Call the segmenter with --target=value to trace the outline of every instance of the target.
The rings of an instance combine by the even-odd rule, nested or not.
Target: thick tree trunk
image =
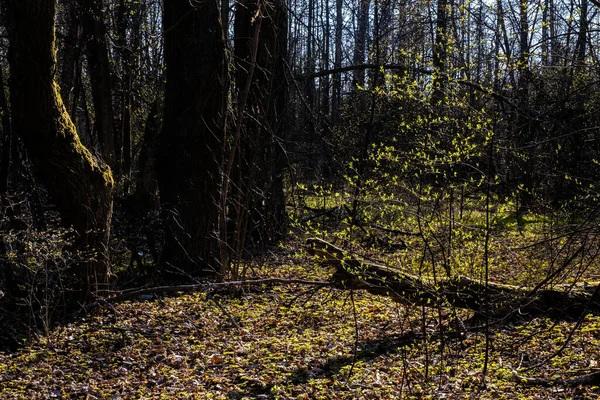
[[[73,226],[79,234],[78,247],[84,251],[88,260],[77,266],[82,298],[87,299],[106,288],[109,276],[109,234],[112,211],[112,193],[113,181],[110,168],[95,158],[82,144],[61,98],[58,86],[55,81],[55,45],[54,24],[55,0],[13,0],[8,4],[10,12],[9,38],[10,42],[9,59],[11,71],[11,108],[14,127],[23,139],[38,175],[59,209],[63,223],[67,226]]]
[[[173,267],[195,274],[214,274],[218,269],[218,252],[217,227],[221,156],[224,113],[224,100],[227,77],[223,75],[225,56],[225,45],[220,24],[220,12],[217,2],[191,2],[187,0],[171,0],[165,2],[163,21],[165,37],[166,88],[164,125],[158,141],[157,164],[157,174],[161,200],[165,217],[165,243],[161,257],[163,268]]]
[[[582,312],[600,312],[600,299],[598,287],[594,288],[572,290],[546,289],[532,289],[496,283],[485,284],[476,280],[459,276],[433,281],[404,272],[399,269],[361,260],[330,243],[320,239],[308,239],[309,252],[317,256],[319,262],[337,268],[332,280],[343,288],[362,289],[374,294],[387,296],[400,303],[433,307],[450,305],[455,307],[469,309],[481,314],[488,313],[495,317],[503,317],[516,312],[520,315],[548,315],[559,318],[578,318]]]

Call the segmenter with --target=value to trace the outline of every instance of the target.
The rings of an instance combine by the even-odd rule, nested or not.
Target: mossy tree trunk
[[[163,25],[165,34],[166,85],[164,125],[158,139],[157,174],[161,201],[165,218],[165,242],[161,257],[162,267],[171,270],[175,268],[194,274],[213,274],[219,271],[217,230],[221,155],[227,83],[224,75],[225,47],[220,20],[218,1],[192,2],[188,0],[171,0],[164,3]]]
[[[82,144],[60,96],[60,90],[56,82],[54,17],[56,0],[13,0],[6,3],[9,13],[9,38],[10,42],[9,59],[11,74],[11,108],[14,128],[23,139],[38,176],[59,209],[64,225],[73,227],[79,235],[77,246],[85,252],[86,260],[78,265],[76,272],[79,278],[81,299],[87,300],[106,287],[110,271],[108,247],[111,216],[113,179],[109,167],[95,158]]]

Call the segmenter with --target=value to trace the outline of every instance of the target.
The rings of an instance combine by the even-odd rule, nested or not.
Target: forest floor
[[[600,316],[587,315],[581,322],[522,317],[490,326],[486,342],[486,329],[469,323],[472,312],[447,308],[412,307],[396,303],[385,297],[325,287],[318,289],[298,284],[278,284],[240,289],[236,292],[218,290],[147,298],[104,305],[71,323],[54,328],[13,353],[0,353],[0,399],[19,399],[81,398],[90,399],[364,399],[564,399],[597,399],[600,395],[600,387],[581,387],[528,385],[515,376],[563,379],[597,371],[600,358]],[[332,271],[315,263],[306,253],[299,241],[287,243],[272,256],[255,262],[249,278],[273,277],[327,281]],[[517,258],[501,263],[497,277],[505,277],[508,282],[519,279]],[[483,374],[487,344],[487,375]],[[523,275],[531,274],[530,268],[524,268]]]

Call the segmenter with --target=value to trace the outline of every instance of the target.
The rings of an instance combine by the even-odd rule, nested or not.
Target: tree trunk
[[[162,268],[174,267],[195,274],[214,274],[218,269],[218,254],[217,225],[222,141],[223,137],[224,98],[227,78],[223,74],[223,65],[225,61],[225,49],[220,22],[220,11],[217,2],[191,2],[187,0],[171,0],[164,3],[163,25],[165,34],[166,85],[164,126],[158,140],[157,165],[157,176],[165,220],[165,243],[161,257]]]
[[[78,10],[74,0],[67,0],[63,2],[64,35],[65,38],[59,50],[58,58],[60,66],[59,84],[61,88],[61,97],[66,108],[70,110],[73,103],[77,101],[75,97],[76,75],[76,70],[80,53],[78,46],[81,38],[81,28]],[[71,118],[75,121],[75,115],[71,112]]]
[[[119,99],[120,104],[119,139],[116,143],[116,153],[117,161],[121,167],[122,176],[125,178],[125,184],[124,191],[126,195],[130,183],[131,173],[131,119],[133,70],[135,67],[137,54],[136,50],[139,46],[138,40],[131,39],[130,43],[127,42],[127,33],[129,25],[130,15],[135,13],[133,4],[126,0],[120,0],[117,13],[117,26],[116,28],[118,35],[117,41],[119,48],[118,54],[120,59],[121,76],[119,90],[120,94]],[[137,39],[138,33],[134,33],[132,28],[132,36]]]
[[[502,75],[500,69],[500,63],[502,56],[503,51],[504,53],[505,63],[509,66],[512,62],[512,48],[510,38],[507,31],[505,19],[505,12],[503,6],[503,0],[496,0],[496,10],[497,8],[494,58],[495,62],[494,73],[494,88],[499,93],[502,89],[501,85]],[[511,84],[515,87],[516,83],[512,67],[507,73],[509,76]]]
[[[517,103],[520,109],[515,119],[517,123],[515,146],[518,153],[518,163],[519,170],[517,171],[519,186],[517,189],[519,193],[519,205],[518,214],[529,211],[533,205],[535,196],[534,195],[537,179],[535,165],[535,125],[529,116],[530,89],[532,74],[529,67],[530,57],[529,27],[528,0],[523,0],[519,6],[520,27],[519,38],[519,56],[517,68],[518,74],[517,97]]]
[[[433,51],[433,57],[432,62],[434,69],[433,85],[432,104],[437,104],[443,100],[446,89],[448,79],[446,66],[447,62],[448,40],[448,0],[438,0],[437,7],[437,18],[436,22],[435,41]]]
[[[12,135],[6,96],[4,74],[0,67],[0,100],[1,126],[2,130],[1,141],[0,170],[0,198],[7,194],[9,181],[9,173],[11,153],[11,143],[13,139]]]
[[[159,130],[159,118],[158,101],[154,101],[151,107],[146,120],[144,133],[141,146],[138,165],[138,171],[133,199],[132,211],[137,216],[144,216],[153,209],[158,188],[155,168],[156,162],[155,158],[156,154],[156,143]]]
[[[322,4],[321,13],[321,19],[323,28],[321,33],[323,45],[322,44],[321,55],[320,70],[326,70],[330,68],[330,30],[331,30],[329,14],[329,0],[325,0],[325,4]],[[329,75],[319,78],[320,104],[320,113],[323,118],[330,120],[330,97],[331,83]],[[327,133],[330,129],[329,123],[322,127],[322,137],[326,137]],[[323,149],[327,155],[327,144],[323,143]]]
[[[550,55],[549,62],[551,66],[558,65],[561,60],[561,57],[559,53],[559,45],[558,47],[559,39],[557,33],[557,17],[556,6],[554,0],[548,0],[549,18],[548,25],[549,23],[550,45],[549,51]]]
[[[64,225],[73,226],[80,236],[77,242],[78,247],[85,252],[86,261],[77,266],[82,299],[88,299],[107,287],[109,275],[109,235],[112,210],[112,195],[113,181],[110,169],[102,162],[96,159],[81,143],[75,128],[63,103],[55,79],[55,45],[54,24],[55,0],[12,0],[7,4],[10,11],[9,38],[10,42],[9,59],[11,71],[11,108],[14,127],[24,141],[36,171],[59,210]]]
[[[549,38],[550,26],[552,22],[551,15],[550,0],[544,0],[542,16],[541,41],[541,66],[549,66],[550,54]]]
[[[80,109],[82,97],[85,97],[85,88],[83,87],[82,76],[82,58],[80,55],[76,58],[74,72],[73,94],[71,104],[67,109],[75,126],[76,126],[81,137],[89,137],[90,130],[88,126],[88,121],[85,117],[80,119],[82,113]],[[82,139],[82,141],[86,141]]]
[[[314,118],[315,105],[316,101],[315,95],[316,93],[316,85],[314,79],[308,79],[304,81],[304,94],[306,101],[303,111],[302,119],[307,127],[305,132],[307,133],[306,141],[310,143],[316,140],[317,125],[319,121]],[[314,26],[315,12],[315,6],[316,0],[308,0],[308,14],[306,44],[305,73],[309,75],[315,72],[316,64],[316,60],[314,52],[315,42]]]
[[[120,154],[115,153],[119,147],[114,145],[120,141],[115,140],[115,124],[112,97],[112,86],[110,75],[110,66],[105,24],[102,17],[103,0],[94,0],[90,2],[79,0],[82,7],[83,28],[86,35],[87,58],[94,109],[94,131],[97,136],[102,156],[117,175],[120,175],[120,166],[118,162]]]
[[[577,40],[575,50],[574,58],[576,62],[576,67],[580,68],[585,65],[585,59],[587,46],[589,26],[588,15],[588,0],[581,0],[580,7],[580,12],[579,31],[577,36]]]
[[[369,24],[369,16],[370,0],[360,0],[360,2],[357,19],[357,30],[355,36],[354,59],[354,65],[364,64],[367,47],[367,36]],[[365,70],[355,70],[353,74],[354,86],[359,86],[363,87],[365,84]]]
[[[255,0],[244,0],[236,10],[235,21],[235,59],[237,60],[238,118],[236,129],[240,130],[240,144],[238,162],[232,175],[234,182],[231,202],[231,216],[236,225],[233,245],[238,257],[243,248],[249,246],[261,248],[279,238],[285,230],[286,218],[283,188],[283,155],[278,139],[281,134],[281,127],[287,95],[287,87],[285,81],[285,67],[287,19],[283,4],[278,0],[262,3]],[[253,15],[260,15],[263,20],[253,19]]]
[[[342,46],[343,24],[343,19],[342,0],[336,0],[336,19],[335,44],[334,69],[340,69],[342,66]],[[342,89],[341,74],[336,72],[333,77],[332,108],[332,124],[334,125],[338,123],[339,119],[339,114],[342,101]]]

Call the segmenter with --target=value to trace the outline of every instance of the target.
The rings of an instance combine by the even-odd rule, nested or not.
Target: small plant
[[[72,249],[73,231],[65,229],[48,230],[41,232],[30,228],[23,230],[13,230],[3,233],[2,250],[0,257],[0,290],[5,294],[0,300],[0,306],[4,311],[4,319],[15,322],[11,324],[4,323],[0,329],[0,336],[4,337],[8,346],[19,344],[21,336],[43,335],[48,336],[55,324],[63,320],[68,311],[67,306],[78,281],[75,274],[77,261],[94,256],[75,253]],[[26,332],[17,327],[27,327]]]

